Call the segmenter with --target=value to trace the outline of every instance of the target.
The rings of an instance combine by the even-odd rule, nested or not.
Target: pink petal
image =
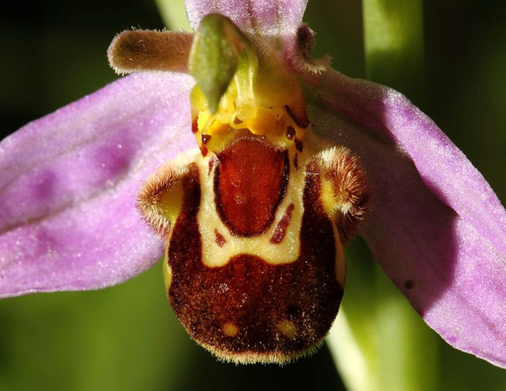
[[[274,0],[270,1],[262,0],[185,0],[186,8],[191,27],[195,30],[202,18],[206,15],[212,13],[219,13],[228,17],[244,31],[255,33],[260,33],[266,35],[283,35],[288,32],[293,32],[301,22],[307,4],[307,0]]]
[[[371,210],[363,228],[363,236],[383,268],[429,325],[453,346],[481,357],[499,366],[506,367],[506,212],[488,184],[482,176],[431,120],[410,103],[404,96],[388,88],[363,81],[349,79],[336,72],[328,72],[320,76],[306,76],[307,82],[319,87],[308,89],[307,95],[311,101],[310,115],[317,133],[334,142],[346,145],[360,155],[368,171],[374,189]]]
[[[163,254],[164,243],[157,239],[143,221],[135,206],[137,191],[142,181],[164,161],[195,144],[191,132],[188,96],[192,83],[191,77],[166,73],[140,73],[118,80],[97,92],[27,125],[0,143],[0,279],[0,297],[14,296],[39,291],[77,290],[101,288],[119,283],[134,276],[148,268]]]

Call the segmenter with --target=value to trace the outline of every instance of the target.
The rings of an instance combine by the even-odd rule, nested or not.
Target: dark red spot
[[[298,154],[295,154],[293,162],[295,169],[297,170],[299,169],[298,162]]]
[[[203,157],[207,156],[208,152],[208,148],[204,145],[201,145],[200,148],[201,152]]]
[[[304,151],[303,150],[303,145],[302,140],[301,140],[297,138],[295,139],[295,143],[296,149],[300,152]]]
[[[207,144],[211,139],[211,135],[206,134],[202,134],[202,135],[201,139],[203,144]]]
[[[295,137],[296,133],[294,128],[290,126],[288,126],[286,132],[286,136],[289,140],[293,140]]]
[[[199,129],[198,128],[198,119],[197,117],[193,120],[192,125],[192,132],[193,134],[197,133]]]
[[[270,144],[255,137],[245,137],[233,143],[218,155],[218,163],[216,167],[214,187],[216,198],[216,206],[222,220],[232,233],[239,236],[254,236],[265,232],[273,222],[276,211],[285,194],[289,171],[288,156],[286,152],[274,148]]]
[[[215,232],[215,240],[218,245],[218,246],[223,247],[223,246],[226,242],[226,240],[222,234],[217,231],[219,230],[215,229],[214,234]]]
[[[290,204],[286,210],[283,216],[280,220],[270,240],[270,243],[277,244],[281,243],[286,235],[286,230],[289,225],[294,208],[294,204]]]
[[[409,290],[413,289],[415,284],[415,281],[413,280],[408,280],[404,283],[404,287]]]
[[[298,126],[304,129],[308,127],[309,123],[309,120],[306,113],[302,113],[297,117],[295,113],[292,111],[290,107],[285,105],[284,107],[288,114],[294,121]]]
[[[212,156],[209,161],[208,165],[209,167],[208,171],[208,175],[210,175],[215,162],[214,157],[215,156]]]

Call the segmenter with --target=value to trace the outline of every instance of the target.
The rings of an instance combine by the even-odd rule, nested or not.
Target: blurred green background
[[[327,347],[313,357],[282,368],[275,366],[237,366],[220,363],[190,340],[175,318],[165,297],[160,263],[150,271],[123,285],[96,292],[42,294],[0,301],[0,390],[276,390],[293,389],[336,390],[343,387]],[[11,2],[0,4],[0,114],[4,136],[24,124],[96,90],[117,78],[107,65],[106,48],[116,33],[131,27],[162,29],[164,24],[154,2],[150,0],[90,0],[83,2],[49,0]],[[427,0],[423,3],[424,21],[424,78],[397,87],[422,107],[464,152],[487,179],[502,200],[506,200],[506,186],[503,155],[506,144],[506,23],[506,3],[501,1],[459,0],[445,1]],[[305,19],[317,33],[316,54],[330,53],[333,57],[333,66],[349,76],[365,77],[362,13],[360,2],[356,0],[310,1]],[[430,331],[424,330],[437,346],[429,353],[438,369],[435,390],[506,390],[506,372],[448,346]],[[352,271],[370,268],[370,259],[358,240],[350,251],[349,292],[362,290],[360,275]],[[422,377],[427,369],[421,364],[419,370]],[[412,322],[419,322],[415,313]]]

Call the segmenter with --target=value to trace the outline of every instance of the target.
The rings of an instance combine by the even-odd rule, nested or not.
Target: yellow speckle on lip
[[[291,339],[295,338],[297,334],[297,329],[293,322],[292,322],[288,320],[283,320],[278,323],[276,327],[277,327],[277,330],[287,337]]]
[[[223,325],[222,330],[225,336],[229,337],[233,337],[237,335],[239,331],[238,327],[234,324],[229,322]]]

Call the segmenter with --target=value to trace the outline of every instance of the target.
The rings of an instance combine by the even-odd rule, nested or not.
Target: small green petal
[[[238,67],[241,56],[244,50],[249,44],[248,40],[236,26],[227,18],[221,15],[215,14],[210,14],[201,21],[195,35],[190,55],[189,69],[206,97],[208,102],[210,111],[215,114],[221,98],[227,89]]]

